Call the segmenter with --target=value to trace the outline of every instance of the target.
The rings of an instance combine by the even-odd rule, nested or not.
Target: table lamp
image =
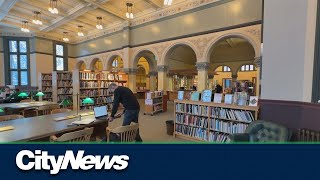
[[[0,113],[4,113],[4,111],[1,107],[0,109]]]
[[[82,104],[94,104],[93,98],[92,100],[90,97],[86,97],[82,102]]]
[[[35,96],[37,96],[39,99],[39,101],[42,101],[42,98],[45,94],[43,92],[39,91]]]
[[[28,97],[28,94],[24,92],[22,92],[17,96],[22,97]]]

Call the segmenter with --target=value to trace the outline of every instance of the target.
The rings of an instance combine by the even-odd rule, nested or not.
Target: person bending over
[[[112,82],[109,86],[110,91],[114,93],[114,98],[112,112],[110,117],[108,118],[109,122],[113,121],[118,110],[119,104],[120,103],[122,103],[124,107],[124,111],[121,113],[116,116],[122,116],[120,115],[124,114],[123,125],[122,123],[123,126],[130,125],[132,121],[133,122],[138,123],[138,122],[140,107],[138,100],[130,89],[126,87],[120,86]],[[137,134],[135,140],[138,142],[142,142],[142,140],[139,133],[138,129]]]

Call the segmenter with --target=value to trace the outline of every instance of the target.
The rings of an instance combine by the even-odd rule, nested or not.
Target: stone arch
[[[210,42],[208,46],[205,51],[205,58],[206,62],[210,62],[210,57],[213,50],[216,44],[220,42],[222,40],[228,38],[240,38],[246,40],[253,48],[255,53],[255,57],[259,57],[260,55],[260,46],[261,48],[260,42],[258,42],[253,38],[246,34],[235,32],[231,33],[224,34],[222,35]]]
[[[214,71],[218,68],[222,66],[222,67],[225,66],[229,67],[231,71],[229,72],[233,73],[234,68],[226,64],[220,63],[219,64],[215,64],[211,69]]]
[[[157,69],[157,62],[154,60],[158,59],[158,56],[157,55],[153,50],[149,49],[143,49],[141,50],[136,52],[133,57],[134,57],[134,58],[132,66],[134,68],[136,68],[138,64],[140,58],[143,57],[146,59],[149,65],[150,69],[150,71],[156,71]],[[149,55],[147,56],[143,56],[144,53],[149,53]],[[153,54],[154,56],[154,58],[150,57],[150,54]]]
[[[167,47],[163,53],[162,57],[161,62],[158,62],[158,65],[164,65],[168,66],[169,64],[170,63],[166,61],[168,54],[172,51],[177,47],[182,45],[190,47],[194,52],[196,56],[196,60],[198,60],[198,57],[200,57],[198,49],[190,42],[188,41],[178,41],[180,42],[176,42]]]
[[[87,68],[86,62],[83,60],[78,60],[78,61],[75,65],[74,70],[80,70],[80,69],[83,63]]]
[[[257,67],[257,65],[253,62],[251,63],[242,63],[236,70],[236,72],[239,72],[242,66],[247,65],[253,65],[256,69]]]
[[[92,70],[94,70],[95,66],[95,64],[99,61],[101,61],[104,68],[104,64],[103,60],[98,57],[96,57],[94,58],[90,61],[89,69]]]
[[[105,64],[104,63],[105,67],[104,65],[105,68],[103,69],[107,70],[111,70],[113,61],[115,58],[119,56],[124,62],[123,56],[118,52],[113,52],[115,53],[110,54],[108,58],[107,57]]]

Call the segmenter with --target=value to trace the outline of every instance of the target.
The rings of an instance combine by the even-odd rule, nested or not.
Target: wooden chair
[[[0,116],[0,122],[4,121],[8,121],[11,120],[24,118],[24,116],[16,114],[12,114],[14,115],[8,115]]]
[[[34,111],[36,112],[36,116],[43,115],[47,115],[51,113],[52,107],[51,105],[44,105],[46,106],[41,106],[35,109]]]
[[[68,109],[55,109],[51,111],[51,114],[55,114],[62,113],[70,112],[72,110]]]
[[[137,123],[131,123],[130,125],[126,126],[122,126],[112,129],[111,130],[108,126],[106,129],[107,133],[107,141],[110,142],[110,133],[112,133],[117,134],[120,138],[120,142],[131,142],[135,141],[136,136],[139,128],[139,124]]]
[[[86,142],[90,141],[90,138],[93,133],[94,128],[92,127],[90,128],[85,128],[85,129],[72,132],[66,133],[59,137],[57,137],[54,135],[50,137],[50,141],[53,142]]]

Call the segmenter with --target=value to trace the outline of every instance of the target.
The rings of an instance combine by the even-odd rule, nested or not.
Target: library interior
[[[79,141],[102,142],[196,142],[219,143],[246,142],[313,142],[320,141],[320,124],[318,120],[320,113],[320,4],[317,0],[295,1],[287,0],[114,0],[0,0],[0,142],[68,142]]]

